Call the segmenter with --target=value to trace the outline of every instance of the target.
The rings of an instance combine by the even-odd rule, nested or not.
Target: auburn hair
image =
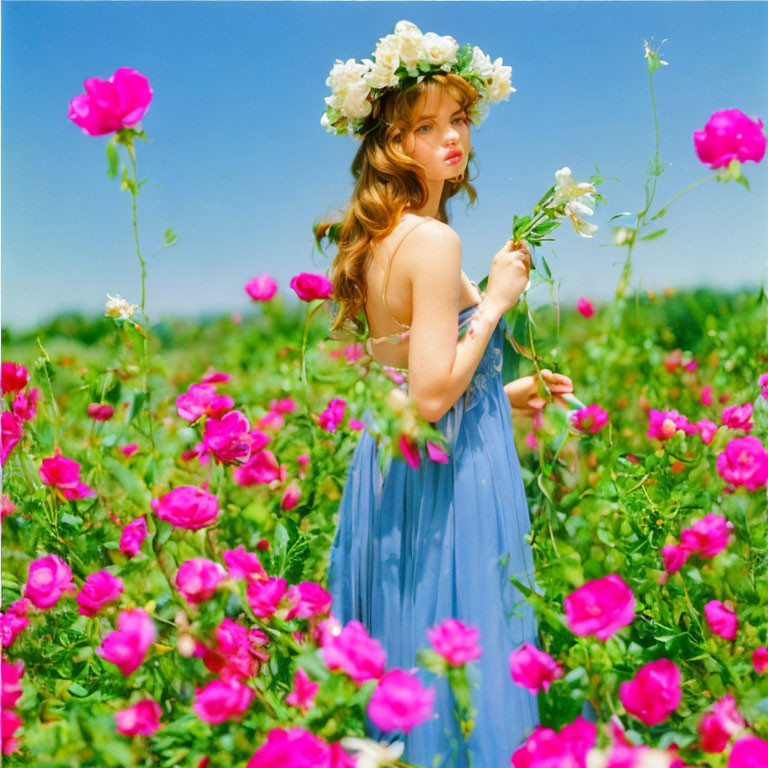
[[[422,93],[445,92],[458,103],[471,120],[481,96],[475,87],[458,75],[440,72],[413,82],[406,86],[385,91],[373,104],[372,110],[363,127],[365,134],[352,162],[351,171],[356,183],[348,205],[336,222],[322,221],[315,224],[316,237],[335,224],[337,252],[329,272],[333,288],[333,301],[339,305],[331,329],[331,334],[341,329],[361,333],[365,327],[360,315],[364,310],[366,299],[365,272],[370,260],[372,241],[383,238],[393,231],[406,206],[418,209],[427,204],[428,188],[423,178],[423,167],[405,153],[401,139],[412,129],[413,106]],[[438,220],[448,223],[447,201],[462,190],[467,193],[469,208],[478,197],[466,174],[461,182],[445,181],[438,209]],[[475,159],[471,150],[469,159]]]

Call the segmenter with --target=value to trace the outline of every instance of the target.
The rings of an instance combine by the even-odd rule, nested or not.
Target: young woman
[[[472,202],[476,195],[465,174],[472,147],[470,123],[481,106],[481,94],[469,78],[444,70],[402,82],[394,75],[357,125],[363,140],[352,165],[357,184],[342,222],[339,249],[330,273],[339,310],[335,328],[365,312],[370,333],[366,348],[379,364],[400,368],[420,416],[436,424],[451,443],[451,456],[446,465],[424,459],[416,470],[402,460],[393,460],[382,477],[374,437],[363,431],[354,453],[339,509],[337,532],[331,549],[328,581],[337,620],[359,620],[387,652],[387,668],[414,669],[416,649],[430,646],[426,630],[452,617],[478,629],[482,656],[468,665],[477,717],[473,732],[465,744],[447,682],[421,669],[422,680],[436,687],[435,717],[405,734],[404,761],[421,766],[470,766],[489,768],[508,764],[513,751],[538,723],[536,698],[510,680],[509,655],[526,641],[536,643],[536,628],[531,608],[509,581],[511,576],[536,589],[529,541],[530,522],[513,435],[511,409],[525,413],[543,405],[534,376],[503,385],[501,370],[504,313],[516,303],[528,282],[530,254],[526,244],[507,241],[493,258],[485,295],[461,270],[461,239],[447,223],[446,201],[463,188]],[[544,372],[552,396],[573,390],[569,378]],[[389,741],[388,736],[369,723],[369,735]],[[329,108],[326,129],[340,113]]]

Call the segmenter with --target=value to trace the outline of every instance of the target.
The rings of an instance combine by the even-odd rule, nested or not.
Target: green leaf
[[[736,176],[735,181],[743,186],[748,190],[746,191],[750,191],[750,187],[748,182],[746,178],[742,175],[741,175],[737,177]]]
[[[69,693],[73,696],[81,698],[88,696],[88,691],[80,684],[75,682],[67,689]]]
[[[541,257],[542,265],[546,272],[548,277],[552,278],[552,274],[549,266],[545,258],[543,256]]]
[[[136,391],[133,396],[127,415],[125,424],[127,425],[139,414],[140,414],[147,400],[147,393],[143,391]]]
[[[164,243],[166,247],[171,247],[176,244],[177,235],[170,226],[164,233],[163,237]]]
[[[661,236],[667,232],[667,228],[663,228],[649,234],[640,237],[637,239],[645,241],[655,239]]]
[[[108,165],[107,174],[110,179],[114,179],[117,173],[119,164],[119,153],[114,143],[111,139],[106,146],[106,153]]]
[[[110,456],[103,456],[102,461],[103,468],[111,473],[128,496],[132,500],[141,507],[149,507],[152,498],[150,492],[133,471]]]

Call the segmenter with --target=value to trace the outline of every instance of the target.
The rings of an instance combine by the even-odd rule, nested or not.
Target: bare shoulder
[[[403,240],[400,249],[403,266],[411,279],[428,278],[437,272],[460,275],[461,265],[461,239],[451,226],[435,219],[429,219],[409,232]]]

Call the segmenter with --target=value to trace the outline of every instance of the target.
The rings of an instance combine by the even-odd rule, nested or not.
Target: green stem
[[[48,354],[41,342],[39,337],[37,337],[37,342],[42,352],[47,365],[44,368],[46,381],[47,381],[50,397],[51,406],[54,416],[53,422],[55,443],[57,449],[60,445],[60,435],[59,430],[61,419],[61,415],[58,409],[57,403],[53,392],[52,383],[49,375],[47,366],[51,364]]]
[[[714,179],[718,178],[718,174],[712,174],[712,175],[705,177],[683,189],[671,198],[660,210],[666,212],[671,203],[683,194],[708,180]],[[658,212],[651,220],[655,220],[659,216]]]

